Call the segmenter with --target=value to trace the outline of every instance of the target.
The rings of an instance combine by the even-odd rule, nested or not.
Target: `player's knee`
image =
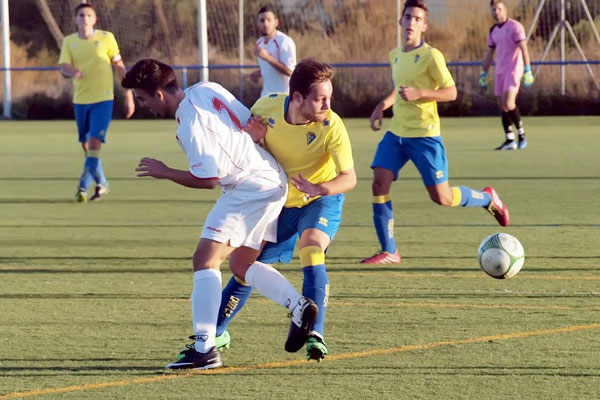
[[[388,182],[377,178],[373,180],[372,187],[372,194],[378,196],[376,195],[381,195],[388,194],[391,186],[392,185]]]
[[[193,262],[193,267],[194,271],[206,269],[220,269],[221,262],[213,257],[208,257],[197,249],[192,258]]]

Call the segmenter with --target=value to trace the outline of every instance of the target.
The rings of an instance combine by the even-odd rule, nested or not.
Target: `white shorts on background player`
[[[223,192],[206,219],[202,237],[224,243],[228,242],[233,247],[247,246],[258,250],[263,240],[275,242],[277,235],[276,229],[278,216],[286,200],[287,192],[287,178],[283,169],[268,152],[253,142],[250,136],[241,129],[252,113],[230,93],[218,84],[204,81],[185,90],[185,98],[180,104],[176,114],[178,124],[177,139],[188,159],[190,173],[199,179],[216,178]]]
[[[268,40],[263,37],[259,38],[256,43],[265,49],[273,57],[293,71],[296,65],[296,47],[294,41],[287,35],[277,30],[274,37]],[[259,57],[258,62],[263,81],[263,85],[261,93],[261,97],[271,93],[289,93],[289,81],[290,77],[281,73],[268,62]]]

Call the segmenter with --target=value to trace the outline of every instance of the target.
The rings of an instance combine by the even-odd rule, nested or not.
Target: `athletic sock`
[[[98,158],[98,162],[95,175],[94,176],[94,180],[97,184],[105,187],[108,186],[108,183],[103,170],[102,162],[100,158]]]
[[[222,280],[220,271],[213,269],[205,269],[194,272],[194,283],[191,298],[192,305],[193,327],[195,338],[195,350],[201,353],[205,353],[215,346],[216,324],[221,298],[221,294]]]
[[[247,302],[252,292],[253,288],[245,282],[236,276],[232,276],[228,283],[222,292],[221,304],[219,310],[217,323],[216,336],[222,335],[231,321]]]
[[[501,115],[502,123],[507,140],[514,140],[514,134],[512,126],[512,120],[510,114],[507,112],[502,112]]]
[[[90,150],[84,164],[84,169],[82,174],[80,178],[79,187],[80,190],[87,191],[91,184],[93,180],[96,173],[99,159],[97,156],[91,155],[92,151]]]
[[[247,284],[253,287],[263,296],[291,310],[298,301],[301,296],[291,283],[278,271],[270,265],[255,261],[248,269],[245,276],[245,280]]]
[[[318,265],[306,266],[303,269],[303,295],[313,300],[318,305],[318,313],[313,328],[321,337],[324,337],[324,325],[329,293],[329,284],[327,272],[324,264],[316,264]]]
[[[382,251],[385,251],[392,254],[396,252],[396,245],[394,239],[394,219],[392,203],[389,198],[389,194],[378,196],[373,196],[373,220],[377,236],[381,246]]]
[[[517,128],[517,132],[519,135],[523,135],[525,133],[521,116],[520,112],[517,106],[514,109],[509,111],[510,116],[516,128]]]
[[[490,205],[491,199],[488,193],[479,191],[463,186],[457,187],[451,187],[452,192],[453,196],[452,206],[473,207],[486,207]]]

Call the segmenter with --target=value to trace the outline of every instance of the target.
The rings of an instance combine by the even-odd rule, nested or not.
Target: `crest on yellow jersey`
[[[315,140],[316,136],[317,135],[313,132],[309,132],[306,134],[307,140],[307,145],[309,145]]]

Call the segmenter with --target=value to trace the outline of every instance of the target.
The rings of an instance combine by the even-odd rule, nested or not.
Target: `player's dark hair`
[[[74,12],[74,14],[76,17],[79,11],[80,10],[84,8],[89,8],[96,12],[95,8],[90,4],[86,3],[82,3],[75,7]]]
[[[406,9],[409,8],[413,7],[420,8],[425,11],[426,15],[428,14],[429,10],[426,5],[425,1],[421,0],[406,0],[404,4],[402,12],[402,16],[404,16]]]
[[[141,89],[149,94],[153,94],[159,89],[163,89],[172,94],[178,90],[178,86],[174,71],[170,66],[154,59],[142,59],[135,63],[135,65],[126,73],[121,82],[122,87],[129,89]]]
[[[490,3],[490,7],[492,7],[497,4],[502,3],[506,5],[504,1],[502,0],[491,0]]]
[[[262,6],[257,13],[257,16],[263,13],[268,12],[272,12],[277,20],[278,16],[276,9],[275,10],[274,6],[268,4],[263,6]]]
[[[321,83],[334,78],[334,70],[329,64],[323,63],[311,58],[307,58],[302,60],[296,65],[289,81],[290,95],[293,95],[294,92],[298,92],[305,98],[312,90],[311,85],[314,83]]]

